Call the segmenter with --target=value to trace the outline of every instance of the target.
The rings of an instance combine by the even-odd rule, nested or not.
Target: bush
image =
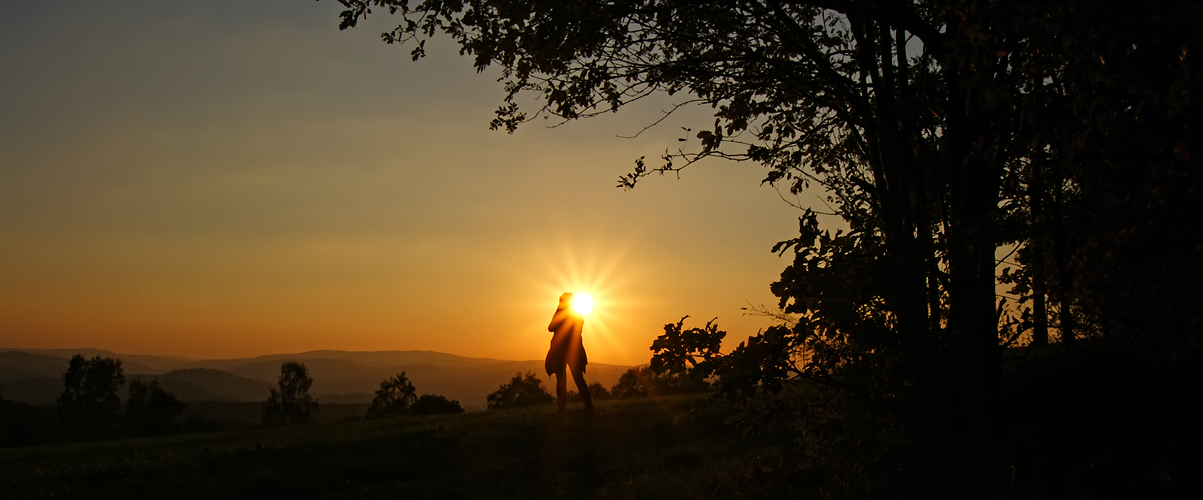
[[[519,371],[509,383],[501,385],[498,390],[487,396],[487,406],[489,410],[532,406],[539,405],[549,405],[555,402],[555,397],[542,387],[542,381],[532,372],[528,372],[524,375]]]
[[[144,383],[138,379],[131,380],[129,387],[129,396],[125,404],[126,412],[126,422],[128,431],[136,435],[160,435],[170,433],[177,429],[175,420],[182,412],[185,406],[176,396],[161,388],[157,377],[149,383]]]
[[[646,397],[648,394],[648,388],[642,381],[646,368],[641,369],[636,367],[632,367],[622,374],[615,386],[611,390],[613,397],[620,399],[628,399],[638,397]]]
[[[414,404],[410,408],[411,413],[417,415],[449,414],[462,413],[465,411],[457,400],[448,400],[445,396],[439,395],[425,394],[420,396]]]
[[[617,383],[611,390],[613,398],[626,399],[652,395],[659,396],[705,392],[711,390],[711,385],[703,379],[698,378],[694,373],[667,373],[655,374],[650,367],[633,367],[624,372]]]
[[[604,401],[614,399],[613,395],[599,382],[594,382],[589,384],[588,388],[593,401]],[[567,395],[568,399],[575,403],[583,402],[582,396],[574,390],[568,390]]]

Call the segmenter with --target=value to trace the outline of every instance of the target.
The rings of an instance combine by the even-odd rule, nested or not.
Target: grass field
[[[575,409],[560,417],[549,407],[440,416],[320,423],[282,428],[256,429],[144,439],[0,449],[0,497],[5,498],[623,498],[728,498],[740,496],[741,475],[757,452],[715,419],[692,418],[691,410],[704,400],[696,396],[643,399],[602,403],[593,414]]]

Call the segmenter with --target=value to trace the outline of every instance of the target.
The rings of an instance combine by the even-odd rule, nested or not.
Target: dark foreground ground
[[[327,423],[270,429],[256,429],[144,439],[0,449],[0,498],[356,498],[728,498],[741,496],[740,475],[757,454],[723,426],[688,416],[698,397],[650,398],[603,404],[592,415],[579,409],[558,417],[550,407],[444,416]]]

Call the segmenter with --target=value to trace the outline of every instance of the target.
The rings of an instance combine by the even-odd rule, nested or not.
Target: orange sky
[[[672,102],[666,99],[553,129],[533,122],[512,136],[486,128],[503,94],[494,74],[479,75],[448,46],[434,46],[428,59],[409,63],[408,51],[379,42],[385,15],[351,32],[337,31],[337,2],[50,2],[15,0],[0,3],[0,210],[0,347],[96,347],[122,352],[207,357],[232,357],[321,349],[369,350],[422,349],[505,359],[541,359],[547,347],[546,325],[562,291],[591,291],[599,302],[584,331],[591,361],[621,364],[645,363],[660,326],[690,313],[698,326],[714,316],[730,334],[727,347],[771,323],[739,311],[748,304],[772,304],[768,286],[788,262],[768,252],[774,242],[796,235],[798,213],[760,182],[764,172],[757,165],[714,162],[694,166],[680,179],[654,177],[628,193],[613,187],[639,156],[657,157],[684,136],[680,127],[712,124],[705,110],[689,110],[635,139],[627,139]]]

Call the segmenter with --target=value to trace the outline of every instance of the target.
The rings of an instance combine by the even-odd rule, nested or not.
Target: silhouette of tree
[[[498,390],[487,396],[487,406],[488,410],[514,408],[541,405],[548,405],[554,403],[555,399],[542,385],[542,381],[532,372],[528,372],[524,375],[518,371],[509,383],[501,385]]]
[[[621,399],[629,399],[639,397],[646,397],[649,393],[649,387],[643,382],[650,377],[649,369],[645,368],[632,367],[622,374],[616,384],[611,390],[612,395],[616,398]]]
[[[597,401],[602,401],[614,399],[614,396],[599,382],[594,382],[589,384],[589,388],[592,400]],[[583,402],[583,398],[580,393],[573,390],[568,390],[567,395],[568,399],[573,402],[579,403]]]
[[[186,405],[180,401],[175,395],[165,390],[160,385],[157,377],[145,384],[139,379],[132,380],[129,385],[129,396],[125,403],[127,428],[134,434],[143,435],[161,435],[176,431],[176,419],[183,411]]]
[[[632,367],[621,375],[618,382],[611,390],[613,397],[620,399],[625,399],[650,396],[659,396],[705,392],[711,390],[711,385],[697,372],[691,373],[687,372],[673,373],[668,372],[660,373],[655,372],[649,365],[642,367]]]
[[[410,413],[417,415],[450,414],[462,413],[465,411],[457,400],[448,400],[445,396],[428,394],[422,394],[410,408]]]
[[[417,399],[415,394],[416,390],[406,376],[405,371],[382,381],[367,412],[367,417],[376,418],[400,415],[408,412]]]
[[[675,324],[671,323],[664,325],[664,334],[655,339],[651,347],[653,354],[649,367],[652,373],[693,380],[693,385],[708,388],[705,379],[713,374],[717,366],[716,361],[721,355],[720,349],[722,341],[727,332],[719,330],[715,319],[709,320],[703,328],[682,329],[687,315]]]
[[[806,429],[808,451],[794,461],[825,469],[802,476],[830,478],[815,490],[850,496],[928,491],[950,476],[958,483],[943,490],[981,492],[998,483],[996,456],[965,456],[963,449],[996,450],[1012,445],[998,433],[1012,422],[1006,400],[1041,387],[1017,385],[1014,346],[1058,342],[1065,355],[1024,360],[1059,367],[1039,374],[1086,369],[1081,359],[1128,355],[1148,372],[1191,373],[1188,360],[1199,358],[1198,326],[1203,323],[1203,227],[1196,219],[1203,212],[1199,88],[1203,86],[1203,3],[1152,0],[1135,16],[1129,6],[1105,2],[1049,1],[984,2],[964,0],[778,2],[637,0],[629,2],[532,3],[513,0],[343,0],[342,28],[352,27],[374,7],[404,17],[399,27],[383,34],[384,42],[411,42],[413,59],[423,57],[426,38],[448,36],[482,69],[498,64],[507,95],[491,126],[513,132],[519,124],[541,116],[569,120],[611,112],[658,92],[676,96],[680,105],[709,104],[715,118],[650,167],[641,157],[618,185],[627,190],[652,173],[675,173],[706,157],[758,162],[766,168],[765,182],[796,195],[820,187],[822,209],[804,208],[797,236],[772,248],[792,261],[771,288],[783,323],[756,334],[714,363],[720,392],[761,411],[764,429]],[[943,460],[923,473],[865,474],[866,470],[895,471],[904,443],[930,443],[924,459]],[[655,377],[634,369],[613,391],[620,397],[655,390]],[[996,296],[999,249],[1016,251],[1002,279],[1017,297]],[[661,348],[663,368],[689,361],[679,342]],[[847,229],[822,228],[818,215],[840,216]],[[529,116],[517,105],[520,94],[533,96],[538,108]],[[796,396],[823,391],[823,406]],[[1090,338],[1093,351],[1070,346]]]
[[[275,425],[311,422],[319,409],[319,404],[308,392],[314,380],[309,376],[306,365],[296,362],[286,362],[281,365],[281,374],[278,381],[278,391],[274,388],[270,390],[269,397],[264,406],[263,413],[263,422],[268,425]]]
[[[605,401],[613,399],[615,398],[608,389],[599,382],[593,382],[589,384],[589,388],[592,398],[597,401]]]
[[[86,360],[82,355],[76,354],[70,360],[68,369],[63,375],[64,391],[57,399],[57,409],[61,420],[68,432],[76,437],[87,439],[102,437],[114,430],[121,403],[118,391],[125,381],[120,359],[95,357]]]

